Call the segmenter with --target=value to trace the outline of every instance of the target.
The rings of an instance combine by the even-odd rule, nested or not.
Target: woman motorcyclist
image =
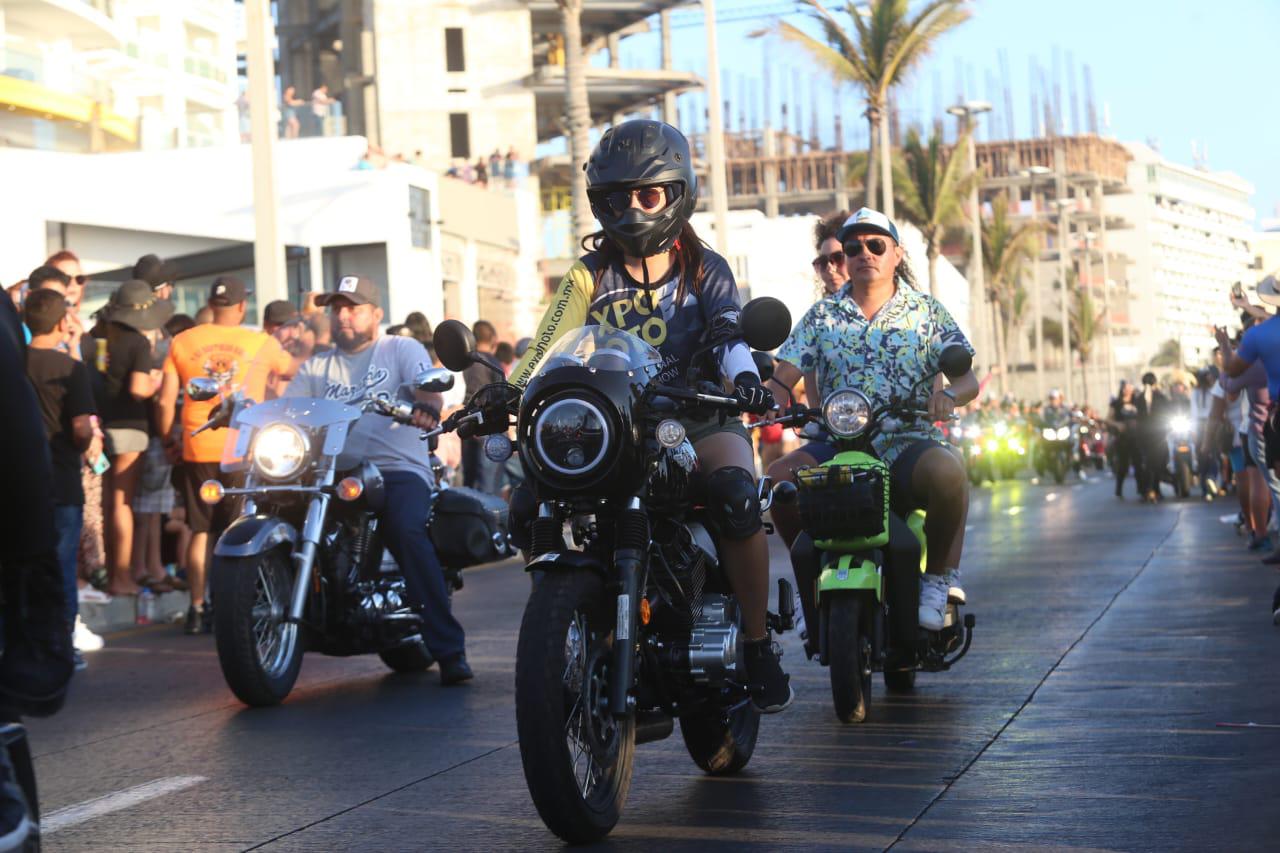
[[[941,353],[952,344],[972,348],[943,304],[915,289],[896,226],[882,213],[864,207],[849,217],[840,232],[850,280],[838,293],[815,304],[793,330],[787,342],[780,349],[772,381],[787,395],[802,376],[816,372],[820,398],[846,386],[863,390],[874,408],[906,398],[913,408],[927,408],[932,422],[948,419],[956,407],[976,399],[980,387],[971,369],[944,389],[938,383]],[[874,447],[891,470],[894,508],[900,515],[917,507],[926,509],[927,567],[921,578],[919,624],[931,630],[941,630],[949,596],[964,603],[965,597],[958,578],[968,504],[968,482],[963,462],[941,441],[942,433],[932,425],[910,423],[878,435]],[[835,445],[815,441],[781,459],[768,471],[775,480],[792,479],[794,469],[830,461],[836,454]],[[800,532],[798,509],[775,504],[771,516],[788,547]],[[923,380],[933,380],[932,391],[920,387]]]
[[[1131,466],[1134,470],[1134,477],[1141,498],[1144,479],[1142,471],[1143,457],[1138,431],[1139,410],[1133,384],[1122,379],[1117,396],[1111,402],[1108,424],[1114,435],[1112,465],[1115,478],[1115,496],[1122,499],[1124,482]]]
[[[544,354],[562,334],[587,324],[626,329],[659,350],[663,359],[657,382],[667,385],[683,386],[690,363],[706,336],[729,341],[716,349],[721,375],[733,382],[735,394],[746,411],[761,414],[773,407],[773,398],[763,387],[748,348],[736,334],[740,302],[735,281],[726,261],[701,242],[688,221],[696,205],[698,187],[690,144],[676,128],[653,120],[628,120],[603,134],[585,167],[592,210],[603,229],[582,241],[586,254],[568,271],[533,337],[530,348],[511,371],[509,382],[522,386],[531,378]],[[708,515],[719,530],[726,570],[741,607],[753,701],[763,713],[782,711],[794,697],[765,627],[768,598],[768,549],[761,523],[752,445],[739,418],[712,417],[683,419],[706,481]],[[511,528],[515,544],[526,548],[532,498],[523,487],[513,495]]]

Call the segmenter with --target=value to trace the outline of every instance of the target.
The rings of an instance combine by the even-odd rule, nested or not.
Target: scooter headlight
[[[870,403],[865,395],[858,391],[849,389],[836,392],[829,396],[823,405],[823,417],[829,430],[835,435],[841,438],[852,438],[862,433],[867,427],[871,412]]]
[[[1057,433],[1056,429],[1049,427],[1042,428],[1042,437],[1046,440],[1051,441],[1055,440]]]
[[[309,449],[307,438],[296,426],[285,423],[276,423],[263,428],[254,441],[252,451],[254,465],[264,477],[274,480],[284,480],[295,476],[302,468],[307,458]]]
[[[1057,428],[1056,435],[1057,440],[1068,440],[1071,435],[1071,429],[1067,425]]]

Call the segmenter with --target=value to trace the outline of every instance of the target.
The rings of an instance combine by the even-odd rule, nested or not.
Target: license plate
[[[1178,452],[1189,452],[1189,446],[1185,445],[1180,445],[1176,448]]]

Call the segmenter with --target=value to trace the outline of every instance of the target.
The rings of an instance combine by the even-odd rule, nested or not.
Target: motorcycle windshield
[[[251,449],[257,434],[274,423],[289,423],[303,435],[302,442],[309,447],[317,441],[323,441],[326,446],[334,442],[325,437],[327,432],[342,433],[334,436],[340,447],[346,436],[346,430],[326,430],[330,425],[351,422],[360,416],[360,409],[329,400],[294,397],[276,398],[275,368],[279,358],[279,348],[262,346],[244,371],[223,387],[222,396],[234,410],[223,446],[221,468],[225,471],[239,471],[248,468],[251,461]]]
[[[276,453],[288,454],[296,447],[308,454],[338,455],[348,443],[349,427],[363,415],[359,408],[335,401],[308,397],[288,397],[255,404],[245,401],[235,415],[232,422],[234,440],[228,440],[224,447],[222,466],[223,471],[245,470],[252,461],[255,439],[269,428],[281,426],[272,433],[271,440]],[[359,448],[346,447],[347,451],[359,452]]]
[[[562,336],[543,357],[535,376],[566,366],[586,367],[605,372],[639,372],[649,379],[657,375],[662,364],[662,357],[658,350],[634,335],[618,329],[593,325],[580,328]]]

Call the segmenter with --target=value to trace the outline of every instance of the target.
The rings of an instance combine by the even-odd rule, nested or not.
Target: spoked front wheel
[[[218,656],[225,680],[238,699],[251,706],[268,706],[278,704],[287,696],[296,682],[302,661],[303,649],[298,626],[286,620],[293,582],[293,575],[284,552],[278,550],[251,557],[215,559],[212,575],[213,600],[218,603],[214,613],[214,631]]]
[[[634,717],[614,718],[608,705],[613,613],[600,578],[590,571],[548,573],[533,589],[521,624],[516,663],[516,710],[518,737],[525,778],[536,808],[549,830],[570,843],[585,843],[602,839],[617,823],[629,791],[634,750]]]

